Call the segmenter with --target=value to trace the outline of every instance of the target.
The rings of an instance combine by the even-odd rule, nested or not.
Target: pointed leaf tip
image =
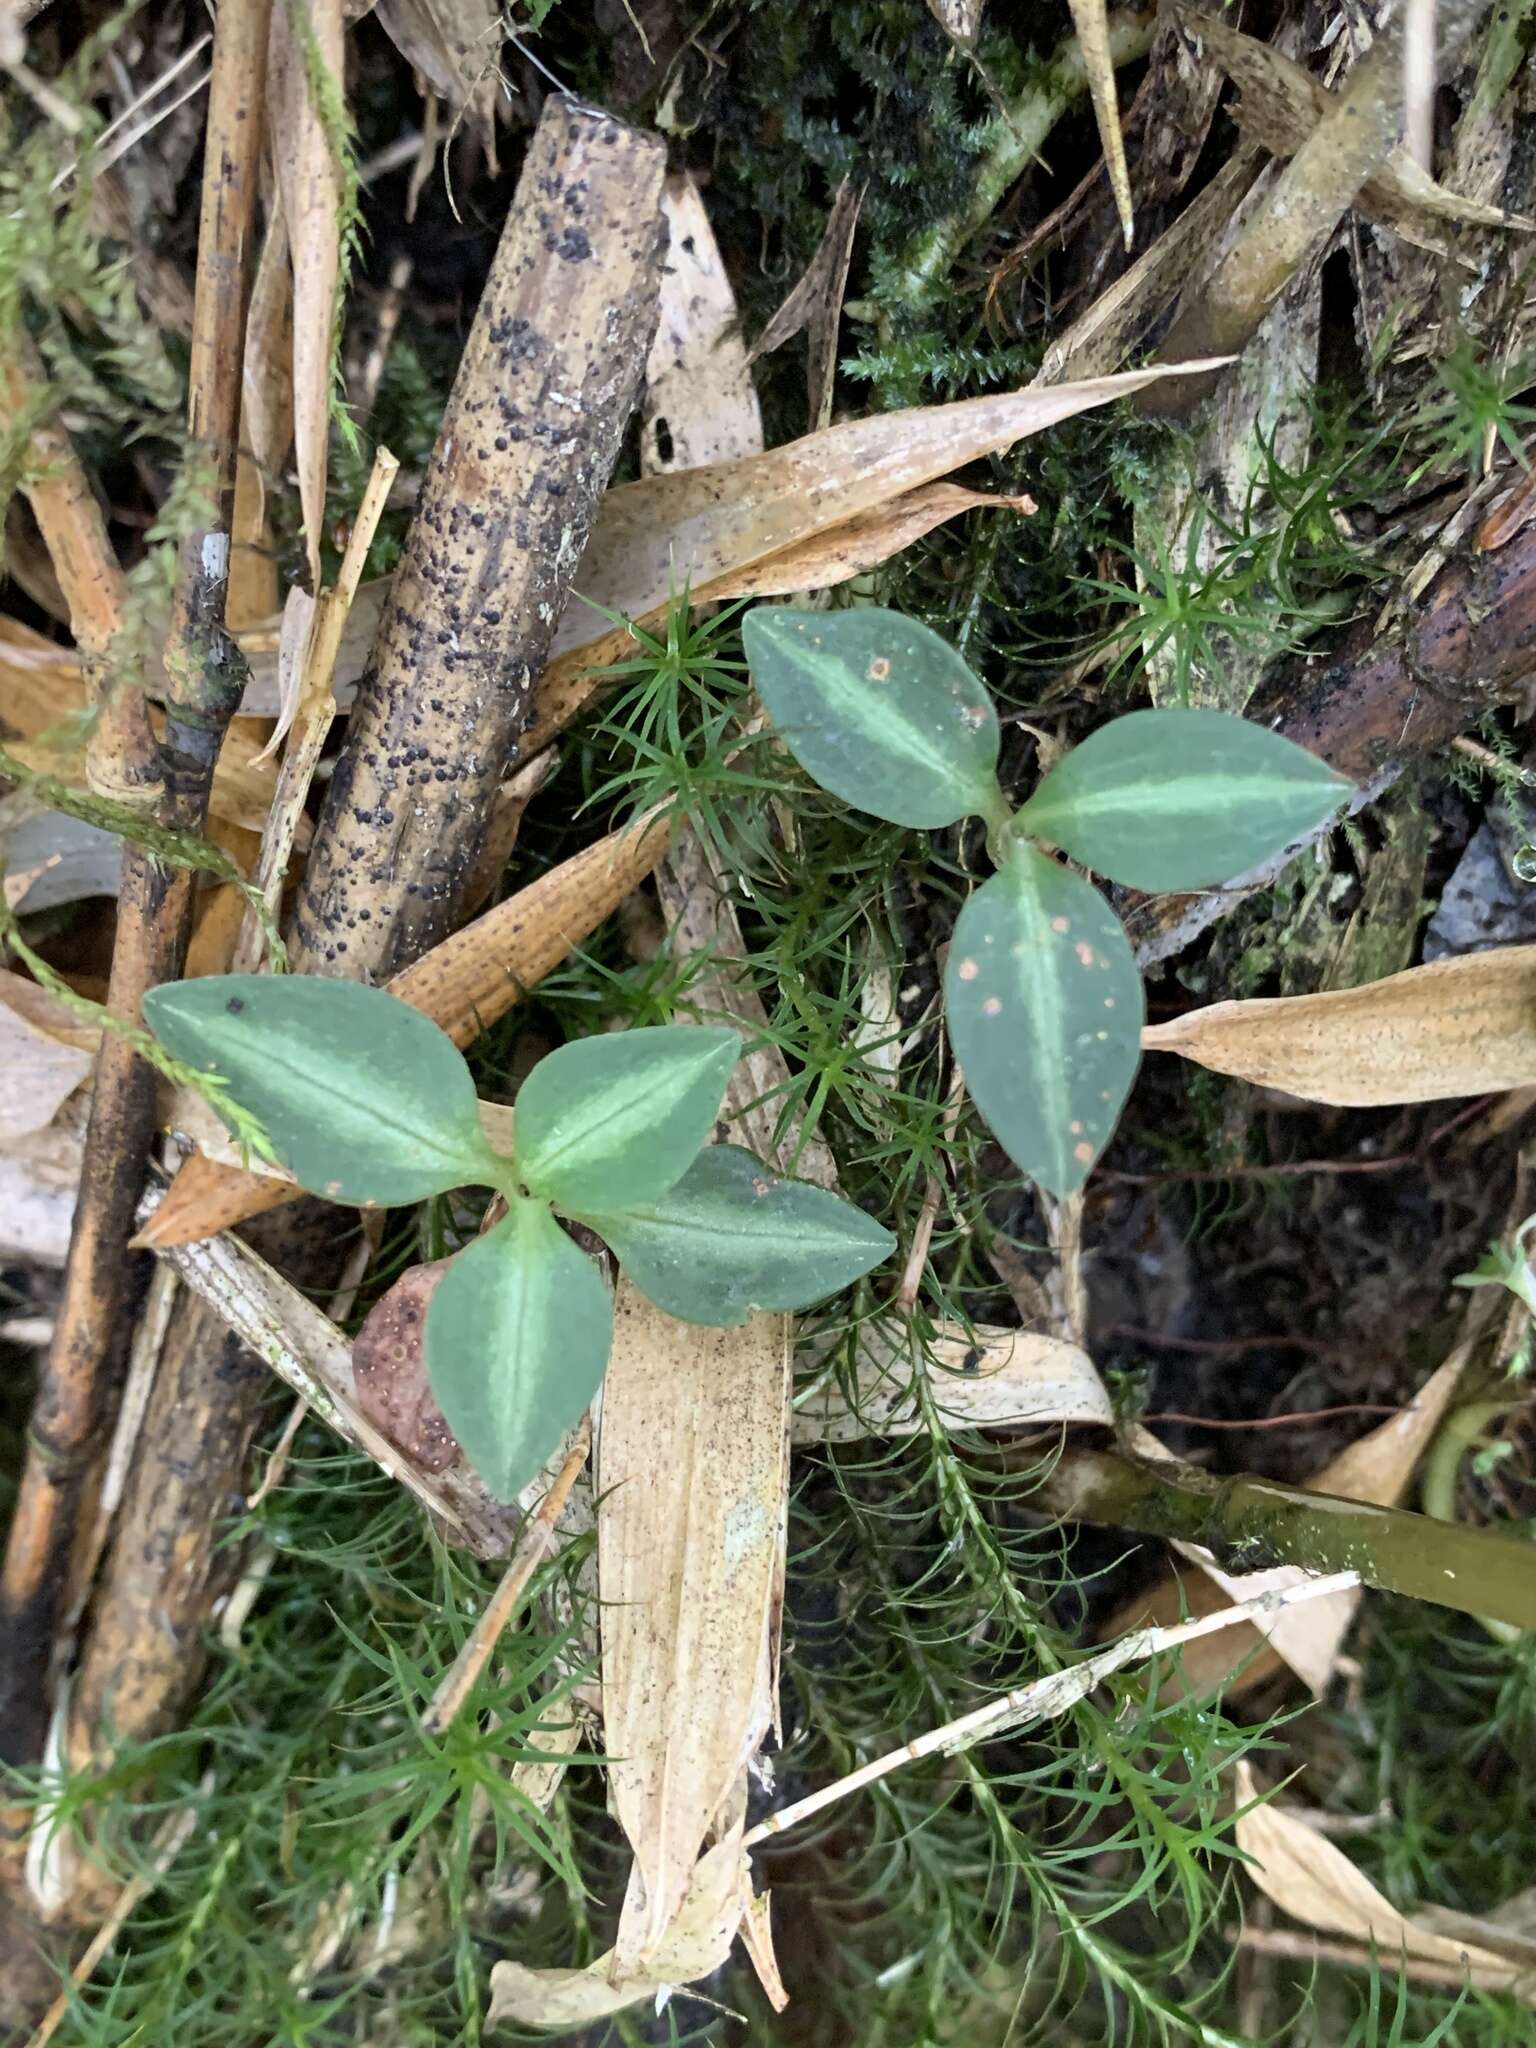
[[[1312,832],[1345,802],[1354,787],[1325,763],[1276,732],[1229,713],[1202,709],[1133,711],[1102,727],[1074,749],[1049,773],[1018,815],[1021,829],[1058,847],[1108,879],[1147,891],[1193,889],[1227,882]]]
[[[871,1270],[894,1249],[895,1239],[863,1211],[825,1190],[778,1176],[743,1148],[717,1144],[703,1151],[678,1184],[656,1201],[617,1212],[588,1214],[584,1219],[610,1245],[633,1284],[656,1306],[684,1321],[716,1325],[741,1324],[753,1310],[793,1310],[837,1291]]]

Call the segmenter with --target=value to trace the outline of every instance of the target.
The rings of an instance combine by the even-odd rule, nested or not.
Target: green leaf
[[[685,1321],[721,1325],[742,1323],[754,1309],[787,1310],[803,1306],[851,1283],[887,1257],[896,1240],[860,1210],[823,1189],[777,1176],[742,1148],[719,1144],[705,1150],[676,1185],[658,1201],[617,1212],[589,1213],[584,1219],[610,1245],[634,1284],[659,1308]]]
[[[513,1201],[506,1218],[456,1257],[432,1294],[424,1331],[429,1382],[448,1425],[489,1491],[508,1502],[529,1482],[586,1410],[603,1377],[611,1348],[613,1323],[609,1293],[595,1265],[562,1230],[545,1202],[520,1196]]]
[[[1004,807],[996,776],[1000,729],[986,689],[956,652],[931,629],[886,609],[861,608],[835,613],[758,606],[744,619],[744,642],[755,684],[783,740],[796,760],[819,785],[846,802],[897,824],[914,828],[943,827],[973,813],[993,816]]]
[[[1019,830],[1061,848],[1102,876],[1147,891],[1193,889],[1230,880],[1311,832],[1343,804],[1353,786],[1312,754],[1270,730],[1234,715],[1212,710],[1139,710],[1114,720],[1076,747],[1052,770],[1016,817]]]
[[[225,1078],[231,1098],[265,1128],[278,1161],[310,1192],[341,1202],[390,1206],[414,1203],[468,1182],[488,1183],[495,1177],[496,1161],[482,1137],[475,1086],[460,1052],[429,1018],[381,990],[319,976],[244,975],[203,978],[160,986],[145,997],[144,1018],[175,1057]]]
[[[1022,1171],[1059,1197],[1079,1189],[1111,1134],[1138,1065],[1144,1004],[1140,977],[1125,934],[1107,902],[1091,884],[1027,845],[1018,845],[1002,869],[969,897],[956,922],[945,972],[945,1006],[951,1041],[977,1109]]]
[[[677,1181],[711,1135],[742,1040],[733,1030],[680,1024],[606,1034],[567,1044],[539,1062],[522,1086],[516,1104],[517,1169],[529,1188],[569,1211],[626,1206],[661,1195]]]

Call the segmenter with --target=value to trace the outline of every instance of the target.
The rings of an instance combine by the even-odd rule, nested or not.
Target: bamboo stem
[[[35,1404],[29,1450],[0,1579],[0,1758],[16,1764],[37,1760],[48,1719],[48,1672],[60,1616],[66,1603],[77,1532],[92,1521],[89,1503],[119,1393],[130,1295],[146,1269],[126,1251],[155,1120],[153,1073],[119,1036],[108,1033],[98,1058],[80,1194],[55,1335]],[[240,692],[222,625],[242,356],[246,262],[257,179],[269,0],[223,0],[215,36],[189,395],[190,430],[210,461],[216,503],[210,526],[183,544],[174,604],[166,746],[155,761],[142,697],[117,691],[100,728],[116,751],[106,763],[98,745],[93,778],[153,789],[152,765],[163,775],[159,820],[179,830],[201,831],[217,749]],[[137,1024],[145,990],[180,973],[191,910],[190,872],[158,869],[140,849],[126,846],[108,1001],[117,1016]],[[47,511],[55,515],[52,538],[84,658],[103,657],[122,615],[121,581],[97,509],[55,435]]]
[[[1480,1617],[1488,1615],[1522,1629],[1536,1628],[1536,1551],[1529,1542],[1497,1531],[1443,1524],[1427,1516],[1291,1487],[1244,1475],[1218,1479],[1186,1467],[1168,1469],[1115,1453],[1073,1450],[1064,1454],[1041,1489],[1051,1510],[1067,1517],[1201,1545],[1228,1571],[1250,1572],[1288,1563],[1313,1572],[1356,1571],[1365,1584]]]

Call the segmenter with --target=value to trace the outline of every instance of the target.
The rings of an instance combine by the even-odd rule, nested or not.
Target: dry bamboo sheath
[[[658,301],[664,152],[660,142],[567,99],[551,99],[539,124],[463,359],[380,634],[313,842],[291,933],[294,969],[382,981],[450,929],[493,800],[528,714],[529,697],[635,400]],[[241,1495],[245,1454],[268,1373],[199,1302],[183,1296],[174,1315],[72,1700],[71,1749],[80,1758],[171,1723],[197,1677],[210,1601],[217,1589],[219,1530]],[[323,1282],[326,1242],[315,1265],[298,1209],[252,1228],[266,1256]]]

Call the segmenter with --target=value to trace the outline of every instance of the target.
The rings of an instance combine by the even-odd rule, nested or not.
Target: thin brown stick
[[[423,1715],[422,1728],[427,1736],[441,1735],[457,1717],[499,1639],[517,1611],[533,1574],[554,1542],[555,1525],[586,1462],[592,1439],[590,1416],[580,1424],[560,1470],[528,1524],[513,1557],[497,1587]]]
[[[15,1763],[37,1759],[48,1717],[48,1668],[69,1583],[77,1531],[91,1520],[89,1504],[120,1386],[129,1297],[144,1270],[126,1251],[154,1120],[153,1072],[113,1033],[106,1034],[99,1057],[79,1201],[54,1342],[36,1399],[27,1459],[0,1581],[0,1756]],[[215,35],[189,390],[189,427],[209,466],[214,504],[208,528],[183,543],[166,664],[170,687],[160,820],[183,831],[202,829],[215,755],[240,691],[241,665],[223,631],[245,307],[246,260],[257,179],[270,0],[224,0]],[[192,904],[189,873],[159,870],[134,847],[126,848],[108,1002],[118,1016],[137,1022],[144,991],[180,973]],[[55,529],[87,550],[79,564],[82,647],[98,644],[109,617],[115,565],[104,558],[105,531],[68,477],[72,498]],[[109,728],[120,748],[114,769],[126,784],[138,775],[148,719],[124,691]],[[75,575],[76,557],[60,538],[66,568]]]

